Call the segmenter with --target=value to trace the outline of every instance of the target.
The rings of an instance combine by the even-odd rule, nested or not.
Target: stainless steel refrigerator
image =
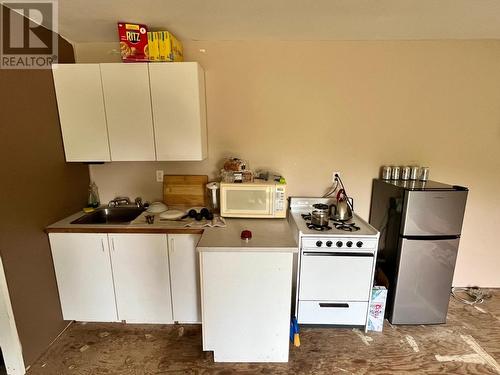
[[[449,301],[468,191],[466,187],[449,185],[433,181],[387,181],[375,179],[373,183],[370,217],[370,223],[381,232],[377,262],[389,281],[387,308],[387,317],[392,324],[432,324],[445,323]]]

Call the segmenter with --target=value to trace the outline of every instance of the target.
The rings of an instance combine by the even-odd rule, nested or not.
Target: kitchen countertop
[[[153,224],[147,224],[143,217],[144,213],[130,223],[122,224],[71,224],[72,221],[84,215],[82,211],[74,214],[46,227],[45,232],[50,233],[154,233],[177,234],[202,234],[198,247],[198,251],[266,251],[289,252],[298,252],[297,244],[286,219],[266,219],[226,218],[226,227],[188,227],[184,226],[190,221],[160,221],[157,216]],[[240,235],[242,230],[252,230],[253,238],[248,241],[241,240]],[[193,225],[200,225],[199,222]]]
[[[233,219],[226,219],[227,226],[224,228],[206,228],[201,239],[197,247],[199,252],[210,251],[255,251],[298,252],[298,248],[297,244],[286,219]],[[252,237],[249,241],[241,240],[240,235],[242,230],[250,230],[252,233]]]
[[[158,233],[177,234],[181,233],[192,234],[199,234],[203,233],[203,228],[193,228],[185,227],[186,221],[160,221],[156,216],[154,224],[147,224],[145,221],[140,219],[144,216],[144,213],[130,223],[118,224],[70,224],[74,220],[86,214],[82,211],[74,214],[46,227],[45,231],[48,233],[131,233]]]

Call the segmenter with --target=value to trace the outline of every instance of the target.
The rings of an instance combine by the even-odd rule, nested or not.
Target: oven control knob
[[[327,241],[326,244],[327,247],[331,247],[332,245],[332,241]]]
[[[363,246],[363,242],[362,241],[358,241],[356,244],[357,247],[360,248]]]
[[[346,244],[346,246],[350,248],[351,246],[352,248],[353,242],[352,241],[348,241]]]
[[[316,244],[317,247],[321,247],[322,245],[322,241],[317,241]]]
[[[336,244],[337,248],[338,246],[339,248],[343,246],[343,245],[342,241],[337,241]]]

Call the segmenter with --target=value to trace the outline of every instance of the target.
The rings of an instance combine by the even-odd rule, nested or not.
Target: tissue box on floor
[[[372,295],[369,312],[368,321],[368,331],[377,331],[381,332],[383,329],[384,318],[385,308],[387,296],[387,289],[382,286],[374,286],[372,289]]]

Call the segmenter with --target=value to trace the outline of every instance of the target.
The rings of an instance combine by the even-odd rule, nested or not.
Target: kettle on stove
[[[340,189],[337,195],[336,199],[336,203],[330,205],[330,216],[332,220],[342,221],[347,221],[352,219],[353,215],[351,206],[347,196],[344,189]]]

